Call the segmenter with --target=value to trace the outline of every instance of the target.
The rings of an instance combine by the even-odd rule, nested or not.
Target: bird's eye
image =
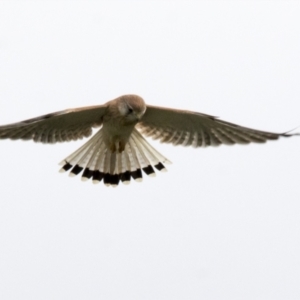
[[[131,113],[133,112],[133,109],[130,107],[128,107],[128,112]]]

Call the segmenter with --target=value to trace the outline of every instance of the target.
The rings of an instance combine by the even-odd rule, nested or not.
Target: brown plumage
[[[136,95],[124,95],[108,102],[103,105],[65,110],[12,124],[0,126],[0,139],[8,138],[13,139],[34,140],[35,142],[54,143],[80,139],[92,135],[92,128],[102,126],[94,136],[79,149],[62,161],[62,172],[70,170],[70,175],[74,176],[83,171],[82,180],[92,178],[94,183],[102,181],[107,185],[117,186],[119,182],[129,183],[131,178],[141,182],[142,176],[142,169],[146,175],[155,176],[154,168],[160,171],[166,170],[164,164],[171,162],[159,153],[143,138],[142,134],[146,135],[165,143],[196,147],[217,146],[223,144],[234,144],[263,143],[267,141],[294,135],[286,133],[274,133],[256,130],[244,127],[224,121],[212,116],[194,112],[159,107],[146,105],[143,99]]]

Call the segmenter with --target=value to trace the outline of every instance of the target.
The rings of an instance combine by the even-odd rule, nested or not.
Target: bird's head
[[[142,117],[144,114],[146,110],[146,105],[143,99],[140,97],[136,95],[125,95],[120,97],[120,100],[118,104],[118,108],[121,115],[128,123],[135,123],[139,121]]]

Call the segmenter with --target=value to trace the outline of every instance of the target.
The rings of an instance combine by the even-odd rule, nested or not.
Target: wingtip
[[[285,137],[300,136],[300,133],[285,133],[281,134],[281,136]]]
[[[300,132],[291,133],[293,132],[291,131],[294,131],[300,128],[300,126],[296,127],[288,131],[281,134],[281,136],[288,137],[295,136],[299,136],[300,134]]]

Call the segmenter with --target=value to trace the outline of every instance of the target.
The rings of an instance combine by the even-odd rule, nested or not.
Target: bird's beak
[[[139,120],[141,119],[144,113],[142,112],[140,113],[135,113],[136,119]]]

